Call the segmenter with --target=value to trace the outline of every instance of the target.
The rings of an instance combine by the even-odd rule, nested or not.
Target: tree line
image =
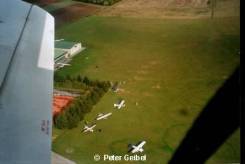
[[[67,77],[55,76],[55,82],[59,82],[65,83],[68,81],[72,83],[76,83],[76,86],[78,86],[77,83],[80,83],[82,88],[86,87],[86,92],[75,98],[72,103],[63,109],[62,112],[55,116],[54,117],[54,126],[59,129],[70,129],[76,127],[80,121],[84,119],[84,116],[92,110],[92,108],[100,99],[109,89],[111,85],[110,86],[110,82],[106,81],[99,81],[97,80],[93,81],[87,78],[88,77],[83,77],[79,75],[79,76],[75,77],[65,76]]]
[[[121,0],[77,0],[83,2],[96,4],[103,5],[107,6],[112,5],[117,2]]]

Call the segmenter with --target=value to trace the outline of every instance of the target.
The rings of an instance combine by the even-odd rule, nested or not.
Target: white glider
[[[97,120],[107,119],[111,114],[112,116],[112,113],[109,113],[105,114],[99,114],[96,119]]]
[[[140,142],[136,145],[132,145],[129,151],[131,153],[143,152],[144,151],[143,147],[146,143],[146,141],[142,141]]]

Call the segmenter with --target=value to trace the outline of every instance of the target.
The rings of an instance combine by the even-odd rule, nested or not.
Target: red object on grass
[[[57,115],[58,114],[67,106],[74,100],[74,97],[70,96],[53,96],[53,116]]]

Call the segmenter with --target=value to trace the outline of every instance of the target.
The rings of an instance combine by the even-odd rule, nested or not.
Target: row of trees
[[[91,112],[92,108],[108,90],[110,88],[110,84],[109,82],[101,81],[103,82],[98,81],[94,81],[90,80],[86,77],[82,78],[81,76],[74,78],[68,79],[75,83],[81,83],[87,87],[86,93],[78,97],[68,106],[59,114],[54,117],[54,125],[56,128],[63,129],[67,128],[70,129],[76,127],[80,121],[84,118],[85,114]],[[67,80],[67,76],[66,78],[65,82]]]
[[[88,3],[92,3],[102,5],[109,6],[107,5],[112,5],[117,2],[121,0],[77,0],[79,1]]]
[[[108,83],[109,85],[109,82],[103,82],[96,80],[90,80],[87,76],[83,76],[79,75],[74,77],[67,75],[68,76],[59,75],[55,74],[54,79],[55,83],[55,87],[58,88],[67,88],[80,89],[85,89],[93,87],[98,87],[102,88],[106,86],[104,83]]]

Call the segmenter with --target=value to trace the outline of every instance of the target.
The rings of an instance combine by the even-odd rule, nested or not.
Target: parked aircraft
[[[139,144],[133,145],[131,146],[129,151],[128,152],[132,153],[143,152],[144,151],[143,147],[146,143],[146,141],[142,141],[138,143]]]
[[[120,109],[124,107],[125,107],[125,100],[121,100],[116,104],[114,104],[114,107],[118,109]]]
[[[95,124],[91,126],[85,125],[85,126],[83,130],[84,133],[89,132],[93,132],[95,130],[93,130],[96,126],[96,124]]]
[[[98,120],[107,119],[111,114],[112,116],[112,113],[108,113],[106,114],[98,114],[97,118],[95,119]]]

